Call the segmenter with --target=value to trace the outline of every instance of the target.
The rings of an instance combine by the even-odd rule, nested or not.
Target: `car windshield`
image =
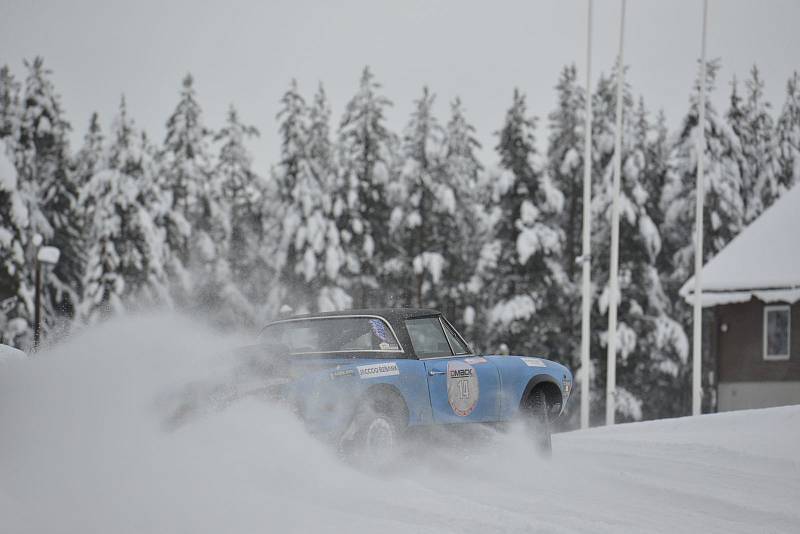
[[[273,347],[278,351],[293,354],[336,352],[401,352],[400,346],[389,325],[382,318],[358,316],[360,317],[338,317],[290,320],[267,325],[259,336],[259,343]]]
[[[430,317],[409,319],[405,321],[407,329],[417,356],[423,358],[453,356],[452,352],[439,319],[439,317]]]

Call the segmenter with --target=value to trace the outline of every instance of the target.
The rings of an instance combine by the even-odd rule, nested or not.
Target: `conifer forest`
[[[116,315],[163,307],[202,317],[213,328],[255,331],[288,308],[296,313],[379,306],[436,308],[444,312],[473,345],[491,352],[506,344],[512,354],[540,354],[579,370],[582,206],[585,99],[592,98],[592,362],[593,419],[600,419],[603,405],[616,96],[614,69],[610,67],[587,96],[575,66],[568,65],[551,81],[558,103],[547,116],[531,116],[524,90],[507,87],[507,112],[496,119],[493,159],[486,161],[470,119],[470,104],[459,99],[439,104],[446,114],[435,114],[436,87],[423,87],[407,97],[414,107],[401,132],[390,129],[379,73],[365,66],[348,102],[335,103],[344,113],[334,117],[323,84],[304,88],[291,80],[276,107],[274,126],[282,141],[268,170],[255,170],[248,146],[260,134],[232,105],[223,124],[208,124],[203,115],[203,81],[176,73],[174,112],[164,118],[167,134],[159,140],[138,127],[122,96],[115,117],[92,115],[79,124],[68,124],[56,73],[39,57],[0,70],[0,341],[30,351],[33,343],[35,260],[40,243],[60,249],[60,261],[43,277],[43,346]],[[723,110],[706,101],[704,255],[707,261],[800,178],[800,75],[784,80],[764,80],[756,66],[732,80],[717,79],[719,61],[710,61],[705,78],[686,88],[686,110],[677,130],[631,86],[625,86],[620,207],[620,299],[617,345],[618,420],[630,421],[682,415],[689,413],[691,308],[677,292],[692,275],[699,90],[730,93]],[[785,84],[785,100],[769,103],[764,96],[764,84]],[[70,131],[85,132],[81,146],[70,146]],[[574,426],[579,402],[575,399],[569,419]]]

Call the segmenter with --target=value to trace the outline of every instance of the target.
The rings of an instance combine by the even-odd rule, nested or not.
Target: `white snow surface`
[[[800,406],[623,425],[555,435],[552,459],[539,458],[526,437],[516,432],[496,436],[488,444],[468,446],[456,442],[420,447],[388,472],[370,474],[342,463],[327,446],[310,437],[289,412],[252,398],[227,403],[226,394],[242,389],[248,376],[235,372],[227,348],[244,341],[216,334],[185,319],[166,316],[120,318],[89,329],[58,348],[0,368],[0,533],[322,532],[708,532],[796,532],[800,521],[800,463]],[[168,425],[169,416],[190,398],[196,402],[181,426]]]
[[[800,288],[800,236],[797,231],[800,227],[800,185],[795,185],[792,189],[783,194],[780,198],[737,236],[713,258],[704,265],[702,272],[702,291],[723,291],[730,292],[745,290],[777,288]],[[688,299],[694,290],[694,276],[681,287],[681,295]],[[704,295],[704,305],[714,305],[713,297],[708,302]]]

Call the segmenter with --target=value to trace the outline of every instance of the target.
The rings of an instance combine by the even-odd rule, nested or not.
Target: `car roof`
[[[438,310],[426,308],[362,308],[337,311],[304,314],[277,318],[266,325],[264,329],[272,325],[284,322],[311,319],[330,318],[354,316],[371,316],[383,318],[390,325],[400,344],[403,349],[401,358],[417,358],[414,348],[405,323],[407,319],[431,317],[438,317],[442,315]],[[370,354],[365,356],[375,357]]]
[[[390,321],[403,320],[411,318],[426,317],[440,315],[440,312],[434,309],[418,308],[367,308],[363,309],[354,309],[306,314],[282,317],[272,322],[278,322],[289,319],[294,319],[317,318],[346,316],[361,315],[372,315],[382,317]]]

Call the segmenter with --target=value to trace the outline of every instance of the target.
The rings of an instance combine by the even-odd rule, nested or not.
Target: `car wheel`
[[[368,470],[385,468],[399,456],[399,452],[405,428],[405,423],[402,410],[394,407],[390,399],[375,399],[360,406],[353,420],[354,431],[351,442],[344,447],[344,451],[351,461]]]
[[[522,413],[527,431],[531,434],[540,452],[548,456],[552,452],[551,434],[548,405],[545,393],[543,389],[537,387],[528,397],[523,408]]]

